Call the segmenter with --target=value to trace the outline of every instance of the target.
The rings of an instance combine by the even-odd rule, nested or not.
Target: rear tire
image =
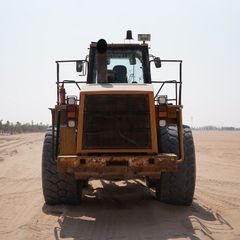
[[[184,161],[178,165],[177,171],[173,173],[162,173],[160,178],[157,182],[156,187],[156,195],[157,199],[163,202],[178,205],[191,205],[193,198],[195,187],[196,171],[195,156],[195,152],[193,139],[191,129],[187,126],[183,126],[184,130]],[[179,158],[179,150],[178,133],[176,125],[170,125],[166,127],[160,127],[159,130],[159,148],[161,153],[175,153]]]
[[[59,204],[76,204],[80,202],[82,193],[82,187],[80,182],[75,179],[73,175],[66,173],[57,173],[57,163],[52,157],[52,134],[50,131],[46,133],[43,146],[42,159],[42,183],[43,193],[46,204],[52,205]]]
[[[87,179],[83,179],[85,180],[81,180],[82,184],[83,189],[84,188],[87,188],[89,184],[88,182],[90,181]]]

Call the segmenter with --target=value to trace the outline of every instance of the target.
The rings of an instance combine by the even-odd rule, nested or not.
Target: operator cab
[[[150,66],[149,61],[148,44],[108,44],[106,53],[107,65],[107,83],[117,83],[134,84],[138,84],[151,83]],[[89,59],[89,69],[87,79],[87,83],[99,83],[97,71],[98,67],[97,54],[97,44],[93,42],[90,46]]]

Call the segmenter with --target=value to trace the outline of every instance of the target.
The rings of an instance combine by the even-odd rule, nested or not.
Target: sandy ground
[[[134,240],[177,239],[240,239],[240,132],[194,132],[197,160],[197,183],[194,201],[192,206],[188,207],[173,206],[161,203],[155,200],[154,191],[145,187],[144,183],[139,180],[133,181],[112,183],[105,181],[91,181],[90,187],[84,191],[85,196],[80,206],[59,206],[49,207],[44,204],[41,186],[41,157],[43,134],[29,134],[10,136],[0,136],[0,239],[36,239],[121,240],[129,239]]]

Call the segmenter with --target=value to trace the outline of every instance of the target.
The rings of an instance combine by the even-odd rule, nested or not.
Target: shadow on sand
[[[84,192],[84,196],[81,204],[77,206],[43,206],[43,213],[58,216],[59,227],[55,227],[53,232],[55,239],[71,238],[77,240],[126,240],[138,240],[145,239],[149,240],[162,239],[176,239],[180,238],[197,239],[201,239],[197,236],[196,231],[200,232],[201,236],[205,236],[206,239],[214,239],[213,234],[214,226],[218,225],[218,228],[232,228],[220,215],[215,213],[203,206],[198,205],[196,198],[192,206],[188,207],[176,206],[165,204],[155,200],[154,191],[148,188],[140,181],[128,181],[124,182],[120,185],[114,182],[101,181],[101,187],[94,188],[90,185]]]

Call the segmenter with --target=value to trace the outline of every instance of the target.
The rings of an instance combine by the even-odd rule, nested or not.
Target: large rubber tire
[[[84,188],[87,188],[89,184],[89,180],[87,179],[83,179],[85,180],[81,180],[82,184],[83,189]]]
[[[183,162],[178,164],[177,172],[171,173],[162,173],[160,178],[157,182],[156,187],[156,195],[157,199],[163,202],[178,205],[184,205],[189,206],[192,202],[195,189],[196,171],[195,155],[195,151],[193,139],[191,129],[187,126],[183,126],[184,130],[184,153],[185,157]],[[170,125],[168,126],[159,128],[159,144],[159,149],[161,153],[175,153],[179,158],[179,147],[177,125]]]
[[[57,173],[57,165],[56,161],[52,159],[52,135],[51,131],[48,131],[45,136],[43,147],[42,158],[42,183],[43,193],[46,204],[52,205],[59,204],[77,204],[81,201],[82,190],[81,183],[75,179],[73,175],[66,173]]]
[[[151,188],[155,188],[157,183],[157,180],[156,179],[152,179],[147,176],[145,178],[145,182],[147,186],[147,187]]]

